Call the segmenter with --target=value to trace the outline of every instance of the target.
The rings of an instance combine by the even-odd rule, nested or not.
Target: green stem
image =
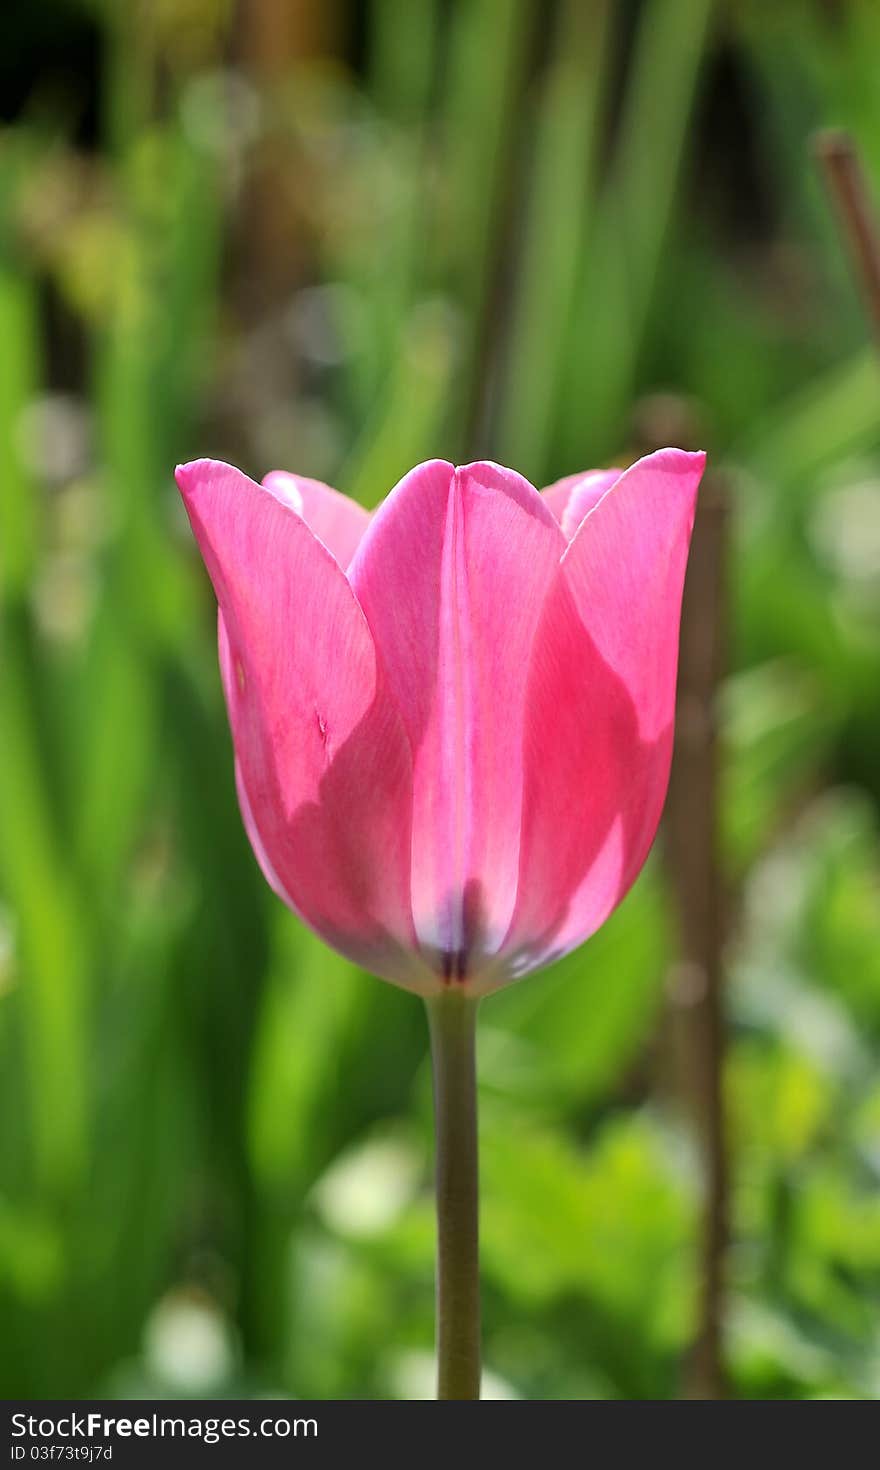
[[[478,1224],[478,1164],[475,1041],[477,1001],[454,988],[427,1001],[433,1068],[436,1146],[437,1254],[437,1343],[439,1400],[475,1400],[480,1396],[480,1301]]]

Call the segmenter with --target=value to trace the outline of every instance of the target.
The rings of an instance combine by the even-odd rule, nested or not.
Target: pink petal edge
[[[331,552],[343,570],[347,569],[369,524],[371,514],[354,500],[320,481],[282,471],[276,470],[264,476],[262,484],[304,519],[314,534]]]
[[[522,974],[570,950],[594,932],[629,889],[647,857],[665,800],[672,746],[681,598],[698,487],[706,455],[661,449],[627,469],[581,523],[563,558],[556,582],[549,593],[533,650],[526,715],[524,817],[517,908],[506,940],[514,969]]]
[[[567,540],[571,540],[584,516],[596,506],[604,495],[619,479],[622,471],[616,468],[606,469],[595,469],[566,476],[541,491],[542,496],[559,522]]]
[[[445,973],[470,976],[497,950],[509,923],[515,899],[520,839],[523,717],[529,653],[546,591],[555,576],[566,543],[551,513],[535,489],[518,474],[486,461],[457,468],[444,461],[430,461],[411,470],[376,512],[349,572],[352,584],[366,614],[413,749],[413,917],[421,943]]]
[[[220,660],[238,767],[243,817],[260,863],[275,890],[334,948],[378,974],[416,990],[437,984],[421,963],[413,930],[409,894],[411,783],[409,743],[377,665],[372,637],[358,602],[336,560],[289,505],[230,466],[205,460],[178,468],[177,480],[220,605]]]

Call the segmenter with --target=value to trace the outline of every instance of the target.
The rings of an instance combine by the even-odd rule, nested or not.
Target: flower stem
[[[437,1255],[437,1343],[439,1400],[476,1400],[480,1394],[480,1301],[478,1224],[478,1164],[475,1041],[477,1001],[454,988],[427,1001],[433,1069],[436,1147]]]

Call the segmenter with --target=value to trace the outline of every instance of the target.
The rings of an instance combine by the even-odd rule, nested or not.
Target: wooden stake
[[[683,1396],[694,1399],[724,1398],[723,1313],[728,1188],[723,1098],[723,978],[724,898],[717,837],[718,783],[716,728],[717,697],[725,660],[725,574],[728,500],[720,478],[708,475],[701,489],[687,576],[682,617],[675,750],[665,821],[666,851],[679,924],[679,960],[671,984],[671,1025],[678,1086],[694,1126],[700,1152],[704,1186],[704,1206],[700,1249],[701,1285],[698,1331],[684,1371]]]
[[[872,208],[866,176],[853,139],[843,130],[820,133],[815,140],[814,147],[837,218],[839,226],[860,281],[871,328],[880,347],[880,228]]]

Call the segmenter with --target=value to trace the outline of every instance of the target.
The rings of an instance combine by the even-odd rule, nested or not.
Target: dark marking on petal
[[[463,942],[459,947],[442,951],[440,955],[440,971],[445,984],[466,984],[472,972],[479,968],[485,958],[485,903],[481,885],[477,880],[471,879],[465,884],[464,891],[457,903],[460,907],[460,913]]]

